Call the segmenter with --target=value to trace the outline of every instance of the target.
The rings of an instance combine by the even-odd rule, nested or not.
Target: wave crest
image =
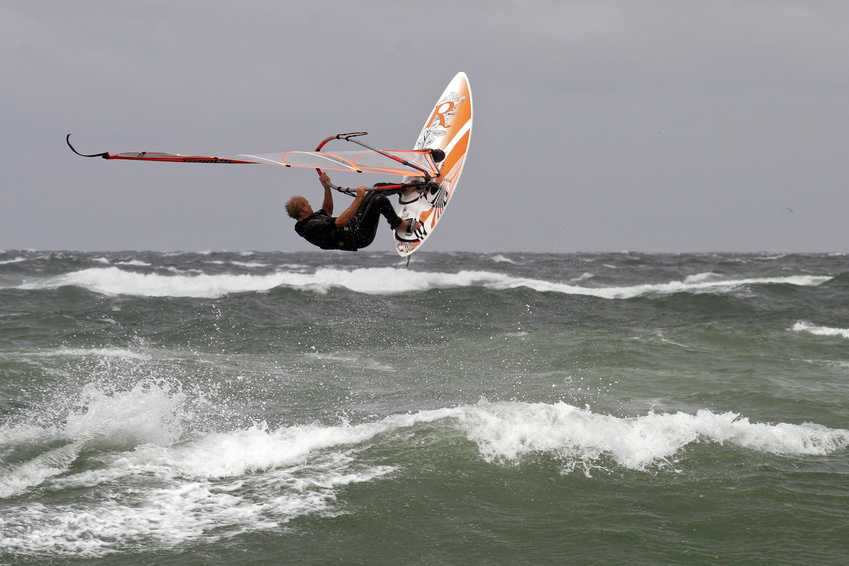
[[[606,299],[628,299],[643,296],[683,293],[728,292],[748,285],[767,284],[786,284],[800,286],[820,285],[832,278],[827,276],[797,275],[793,276],[735,279],[709,274],[690,276],[683,281],[625,286],[593,287],[576,285],[577,280],[567,283],[514,276],[501,273],[476,270],[462,270],[455,273],[435,272],[420,272],[396,267],[344,269],[332,268],[318,268],[312,273],[282,271],[270,274],[180,274],[138,273],[112,266],[104,268],[91,268],[21,285],[21,289],[51,289],[67,286],[75,286],[106,295],[126,295],[152,297],[216,298],[235,293],[264,292],[280,287],[323,293],[333,288],[341,288],[364,294],[392,294],[450,288],[482,287],[495,290],[526,288],[535,291],[590,296]]]
[[[849,446],[849,430],[831,429],[816,424],[753,423],[737,414],[702,410],[695,413],[655,414],[626,418],[600,414],[563,403],[489,402],[396,415],[360,424],[284,426],[273,430],[263,424],[222,433],[195,433],[187,440],[174,444],[168,419],[179,415],[179,394],[163,390],[159,393],[137,391],[111,396],[90,392],[88,410],[69,419],[67,434],[78,440],[1,473],[6,497],[45,482],[50,490],[88,490],[90,497],[69,503],[7,505],[1,518],[5,549],[13,553],[100,556],[153,542],[166,548],[197,539],[208,542],[245,533],[274,529],[302,515],[334,516],[345,511],[338,498],[344,486],[378,480],[392,474],[405,474],[404,452],[427,449],[432,443],[421,444],[398,432],[414,428],[431,432],[438,443],[447,429],[456,431],[475,444],[482,460],[495,465],[515,465],[536,454],[546,454],[560,463],[564,474],[580,468],[586,475],[615,466],[638,471],[680,466],[680,449],[692,443],[718,443],[785,457],[829,454]],[[98,466],[74,466],[81,453],[81,444],[96,436],[119,437],[125,425],[160,422],[166,417],[159,433],[146,435],[145,443],[98,453]],[[386,446],[400,443],[397,461],[387,461]],[[365,447],[378,443],[384,446],[376,460]],[[149,404],[139,395],[150,395]],[[11,435],[0,434],[5,443]]]

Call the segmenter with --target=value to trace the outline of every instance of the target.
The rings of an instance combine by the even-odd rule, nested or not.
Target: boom
[[[85,157],[100,157],[104,159],[188,163],[247,164],[266,164],[288,167],[321,168],[330,170],[398,176],[430,178],[439,175],[439,169],[430,149],[383,151],[364,146],[363,150],[349,150],[330,153],[319,151],[294,151],[279,153],[251,154],[241,154],[226,156],[185,155],[160,152],[136,152],[83,154],[77,151],[70,143],[70,134],[67,134],[66,141],[71,150],[78,155]]]

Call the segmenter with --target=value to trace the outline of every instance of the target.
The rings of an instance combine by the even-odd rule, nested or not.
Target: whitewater
[[[408,269],[390,254],[78,252],[12,250],[0,253],[0,564],[251,563],[562,563],[566,562],[838,564],[849,553],[849,393],[849,257],[839,254],[418,254]]]

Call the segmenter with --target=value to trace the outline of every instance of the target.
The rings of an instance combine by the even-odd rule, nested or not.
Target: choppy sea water
[[[0,564],[843,564],[849,562],[849,259],[848,255],[448,254],[419,252],[408,267],[389,253],[90,253],[0,251]]]

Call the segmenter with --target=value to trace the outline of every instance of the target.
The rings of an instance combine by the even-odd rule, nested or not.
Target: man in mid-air
[[[295,227],[296,233],[311,243],[323,249],[331,249],[353,251],[370,245],[375,238],[380,215],[384,216],[393,230],[406,232],[408,238],[421,228],[421,223],[414,219],[403,219],[398,216],[389,200],[385,195],[374,193],[366,196],[366,186],[361,186],[356,189],[356,196],[352,204],[336,218],[332,216],[333,210],[332,185],[327,174],[321,173],[320,180],[324,188],[324,198],[321,210],[315,212],[304,197],[294,196],[285,204],[288,215],[297,221]]]

